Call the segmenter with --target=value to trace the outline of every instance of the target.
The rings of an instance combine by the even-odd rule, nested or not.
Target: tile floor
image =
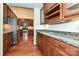
[[[6,56],[42,56],[41,52],[39,50],[35,45],[34,47],[32,40],[33,42],[33,36],[29,36],[28,40],[26,41],[22,39],[20,41],[17,45],[13,46],[8,50],[10,51],[6,51],[8,52],[4,55]]]

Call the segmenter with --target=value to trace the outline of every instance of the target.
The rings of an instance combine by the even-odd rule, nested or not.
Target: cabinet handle
[[[59,45],[60,48],[64,49],[65,48]]]

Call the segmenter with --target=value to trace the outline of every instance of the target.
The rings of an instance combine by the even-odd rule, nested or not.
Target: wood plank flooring
[[[12,46],[9,50],[10,51],[6,51],[8,52],[4,55],[7,56],[42,56],[41,52],[39,51],[37,47],[33,45],[33,36],[29,36],[28,40],[26,42],[25,40],[21,38],[20,42],[16,45]]]

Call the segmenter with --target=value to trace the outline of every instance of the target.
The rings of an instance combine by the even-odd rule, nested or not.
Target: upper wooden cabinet
[[[46,4],[45,2],[44,7],[44,11],[45,13],[48,9],[49,11],[49,7],[50,8],[55,5],[53,4],[55,3],[48,3]]]
[[[27,19],[19,18],[18,20],[18,24],[22,26],[23,26],[24,23],[27,23],[29,27],[30,26],[33,26],[33,19]]]
[[[5,19],[7,16],[7,7],[4,3],[3,8],[3,13]]]
[[[79,3],[64,3],[63,6],[63,13],[65,21],[66,20],[70,20],[68,21],[78,18],[79,20]]]
[[[6,23],[8,23],[8,18],[12,17],[17,18],[17,17],[9,7],[8,5],[4,3],[3,6],[3,20],[4,18],[3,22]]]
[[[55,23],[63,19],[63,4],[61,3],[62,4],[56,3],[45,3],[44,6],[44,21],[45,23],[49,23],[50,24]]]
[[[26,19],[26,23],[28,23],[28,26],[33,26],[33,19]]]
[[[11,12],[12,12],[8,6],[7,8],[7,17],[11,17]]]
[[[44,3],[43,9],[44,11],[44,23],[47,24],[52,24],[64,22],[67,22],[77,18],[78,20],[79,16],[79,3]]]
[[[7,11],[7,7],[5,3],[3,6],[3,20],[4,18],[3,22],[6,23],[7,23],[7,16],[8,12]]]

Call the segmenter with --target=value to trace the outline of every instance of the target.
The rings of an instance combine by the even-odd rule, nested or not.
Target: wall
[[[18,7],[10,6],[11,10],[15,13],[18,18],[24,18],[29,19],[33,19],[34,15],[33,14],[33,9],[29,8],[24,8]]]
[[[64,23],[55,25],[49,25],[47,29],[52,30],[62,31],[73,32],[79,32],[79,20],[74,20],[76,21],[72,21],[68,23]]]
[[[36,44],[36,31],[37,29],[41,29],[44,28],[43,25],[40,25],[40,8],[34,8],[34,44]]]
[[[40,19],[40,15],[39,8],[34,8],[34,44],[36,44],[36,27],[37,29],[40,24],[40,20],[38,19]]]
[[[4,54],[3,53],[3,5],[4,4],[0,3],[0,55]]]

